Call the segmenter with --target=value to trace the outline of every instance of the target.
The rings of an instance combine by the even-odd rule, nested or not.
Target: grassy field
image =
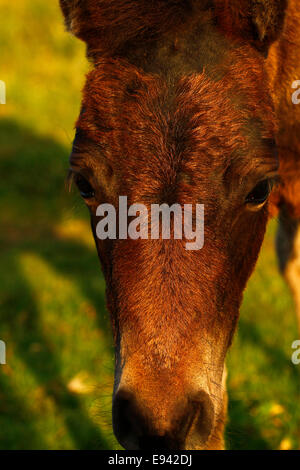
[[[119,449],[112,433],[110,411],[113,374],[113,350],[104,297],[105,287],[91,235],[86,211],[77,194],[69,194],[64,186],[73,131],[73,124],[79,109],[80,92],[88,66],[84,58],[84,45],[65,33],[56,1],[32,0],[1,0],[0,15],[2,19],[0,34],[1,54],[0,77],[7,85],[7,105],[0,105],[0,163],[1,175],[0,196],[1,238],[0,287],[0,339],[7,343],[7,365],[0,365],[0,449]],[[297,337],[296,321],[291,297],[277,270],[273,247],[276,220],[270,225],[257,268],[246,291],[237,335],[228,357],[230,406],[227,433],[228,447],[234,449],[297,449],[300,442],[300,368],[291,363],[291,344]]]

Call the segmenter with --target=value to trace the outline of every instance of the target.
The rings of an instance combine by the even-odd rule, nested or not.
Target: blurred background
[[[110,411],[113,376],[113,354],[111,334],[104,299],[105,286],[89,226],[88,214],[77,193],[68,193],[65,183],[69,154],[74,133],[74,123],[79,111],[81,90],[88,67],[83,44],[65,32],[57,0],[49,2],[42,0],[0,0],[0,79],[6,83],[7,93],[5,106],[0,104],[0,169],[1,173],[0,196],[0,339],[7,343],[7,365],[0,365],[0,449],[119,449],[112,432]],[[300,441],[300,367],[291,363],[291,345],[298,335],[293,303],[288,289],[278,273],[273,244],[277,224],[275,220],[270,223],[258,265],[245,294],[238,331],[228,357],[229,415],[227,430],[227,447],[233,449],[297,449]]]

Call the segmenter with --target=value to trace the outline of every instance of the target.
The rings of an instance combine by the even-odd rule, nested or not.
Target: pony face
[[[152,34],[149,39],[150,11],[144,2],[139,6],[146,16],[143,29],[133,13],[138,6],[136,2],[121,2],[119,23],[116,10],[106,7],[113,25],[120,24],[121,35],[128,35],[126,43],[117,44],[107,24],[106,48],[111,43],[111,57],[98,40],[95,31],[99,31],[99,17],[106,2],[98,2],[90,24],[78,20],[79,2],[73,11],[73,29],[88,42],[89,54],[96,64],[88,74],[70,162],[75,179],[91,213],[92,227],[107,286],[107,303],[111,316],[116,348],[116,365],[113,410],[114,431],[121,444],[128,449],[160,448],[179,449],[223,448],[222,427],[226,399],[224,392],[224,361],[236,325],[243,290],[255,264],[263,238],[268,217],[268,199],[278,168],[275,140],[276,125],[264,67],[264,55],[249,41],[244,41],[216,16],[211,2],[203,2],[201,13],[195,4],[191,11],[178,2],[170,2],[168,21],[161,26],[157,12],[152,11]],[[129,204],[142,204],[148,208],[153,204],[204,205],[204,244],[201,250],[187,251],[182,239],[98,239],[97,234],[97,207],[104,203],[113,205],[119,213],[119,196],[126,196]],[[125,3],[128,7],[127,17],[132,29],[122,23]],[[168,2],[160,2],[162,18]],[[140,44],[138,36],[149,38]],[[92,2],[88,14],[93,15]],[[135,20],[141,29],[134,29]]]

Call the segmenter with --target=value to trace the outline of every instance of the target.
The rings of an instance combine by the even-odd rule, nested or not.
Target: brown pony
[[[295,293],[300,312],[300,226],[300,108],[292,104],[293,82],[298,79],[296,67],[300,67],[300,15],[295,0],[73,0],[60,0],[68,30],[87,43],[87,54],[94,66],[87,76],[71,159],[71,171],[90,211],[93,232],[107,285],[107,304],[111,316],[116,352],[115,383],[113,397],[113,427],[117,439],[126,449],[222,449],[224,445],[223,433],[226,414],[225,368],[224,363],[238,320],[243,291],[256,262],[269,216],[280,210],[278,245],[280,265]],[[128,204],[201,203],[205,206],[205,243],[200,251],[186,251],[183,240],[97,239],[97,205],[106,202],[118,208],[119,195],[127,195]],[[280,183],[270,193],[280,174]]]

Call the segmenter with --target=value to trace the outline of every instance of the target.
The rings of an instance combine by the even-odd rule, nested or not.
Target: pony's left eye
[[[89,199],[94,197],[95,193],[94,189],[93,188],[90,184],[84,177],[80,175],[76,175],[75,180],[75,182],[80,192],[81,196],[85,199]]]
[[[272,189],[273,183],[272,185],[272,180],[268,179],[266,179],[257,184],[254,189],[250,192],[246,198],[245,202],[250,205],[256,207],[254,206],[259,206],[266,202],[267,199]]]

